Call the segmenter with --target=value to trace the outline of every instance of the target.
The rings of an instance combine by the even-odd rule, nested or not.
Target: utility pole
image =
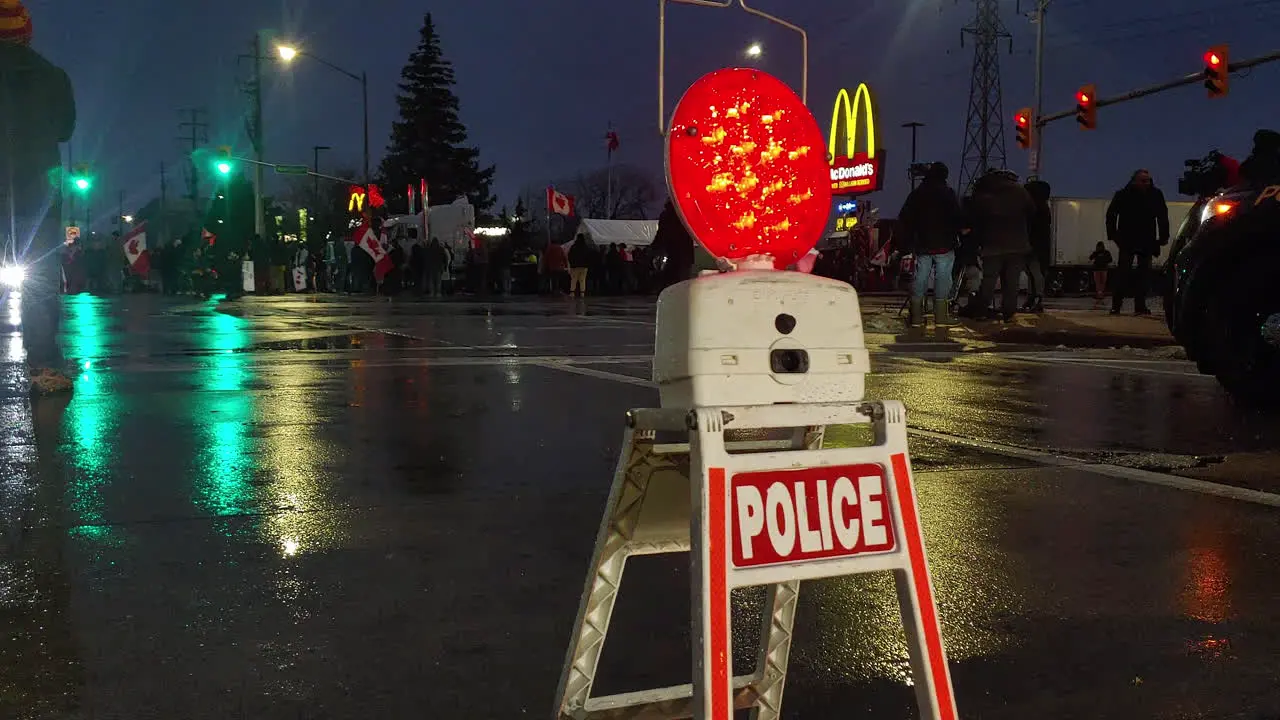
[[[168,232],[167,201],[167,189],[166,166],[163,160],[160,164],[160,221],[161,243],[168,243],[170,240]]]
[[[1033,122],[1038,122],[1042,115],[1043,107],[1043,72],[1045,41],[1045,22],[1046,12],[1051,0],[1036,0],[1037,5],[1033,17],[1037,35],[1036,41],[1033,118]],[[1032,127],[1032,145],[1029,160],[1029,179],[1038,179],[1043,162],[1042,155],[1042,133],[1040,127]]]
[[[319,179],[320,165],[319,167],[320,152],[332,149],[328,146],[317,145],[313,147],[313,203],[318,206],[320,198],[319,185]]]
[[[262,33],[256,30],[253,39],[252,55],[253,71],[250,89],[252,109],[250,136],[256,162],[254,172],[254,222],[255,234],[260,238],[265,238],[264,165],[265,159],[263,119],[262,46]]]
[[[911,165],[914,166],[917,162],[917,132],[920,127],[924,127],[926,124],[916,121],[913,121],[902,124],[902,128],[909,128],[911,132]],[[914,173],[909,170],[909,177],[912,189],[914,190],[916,186],[916,177]]]
[[[67,166],[63,178],[61,191],[66,199],[66,212],[65,225],[77,225],[75,213],[75,192],[68,192],[67,184],[75,167],[74,163],[72,142],[67,142]],[[86,236],[86,243],[88,239]]]
[[[187,195],[192,204],[192,208],[198,212],[200,207],[199,168],[196,163],[195,158],[196,152],[208,143],[208,129],[207,110],[200,108],[190,108],[180,111],[180,128],[183,134],[179,138],[188,159],[187,176]]]

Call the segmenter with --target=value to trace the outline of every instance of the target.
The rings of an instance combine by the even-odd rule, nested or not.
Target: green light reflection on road
[[[62,342],[65,357],[83,370],[75,381],[74,395],[63,418],[62,439],[65,453],[73,469],[69,476],[67,488],[67,506],[73,515],[72,535],[103,541],[112,533],[105,524],[103,486],[110,480],[110,463],[116,448],[115,439],[118,434],[118,399],[113,395],[109,379],[93,368],[104,353],[104,337],[108,330],[101,300],[85,294],[67,297]]]
[[[205,317],[198,332],[205,349],[213,351],[196,373],[195,384],[194,421],[200,429],[201,443],[196,459],[198,477],[195,502],[207,513],[220,516],[239,515],[253,510],[253,495],[250,480],[252,469],[250,427],[253,411],[253,397],[248,391],[252,376],[247,366],[247,356],[240,351],[249,346],[248,322],[215,310],[210,302],[211,313]]]

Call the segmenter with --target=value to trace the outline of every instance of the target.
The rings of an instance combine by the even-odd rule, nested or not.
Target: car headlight
[[[25,267],[14,265],[0,266],[0,286],[16,289],[20,288],[25,280],[26,274]]]

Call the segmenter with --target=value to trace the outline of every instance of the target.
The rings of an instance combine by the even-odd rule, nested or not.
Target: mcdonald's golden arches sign
[[[859,84],[851,99],[849,90],[841,89],[837,96],[833,110],[828,148],[832,193],[838,196],[851,196],[881,190],[883,179],[881,171],[885,152],[876,145],[877,140],[874,102],[870,91],[865,84]],[[865,118],[863,138],[863,144],[859,145],[858,126],[861,118]]]

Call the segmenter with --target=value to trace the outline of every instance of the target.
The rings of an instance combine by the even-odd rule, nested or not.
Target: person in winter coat
[[[1107,238],[1117,245],[1119,253],[1114,286],[1111,314],[1120,314],[1126,294],[1134,297],[1135,315],[1150,315],[1146,300],[1153,257],[1158,256],[1162,247],[1169,242],[1170,233],[1168,208],[1162,192],[1154,186],[1150,173],[1143,168],[1134,172],[1127,186],[1115,193],[1106,213]]]
[[[650,250],[657,256],[666,258],[661,274],[660,286],[661,290],[692,277],[695,262],[694,241],[679,216],[672,202],[668,199],[660,215],[654,241]]]
[[[936,162],[930,165],[920,185],[909,194],[899,214],[897,231],[902,252],[912,254],[916,260],[909,303],[909,322],[914,328],[923,324],[924,302],[931,274],[934,275],[934,314],[937,327],[955,324],[950,318],[949,307],[956,245],[961,223],[960,203],[954,191],[947,183],[949,171],[944,163]]]
[[[448,254],[438,237],[433,236],[423,251],[423,263],[424,285],[426,294],[431,297],[438,297],[442,296],[443,279],[444,273],[448,269],[449,261]]]
[[[1243,180],[1256,187],[1268,185],[1280,181],[1280,133],[1262,128],[1255,133],[1251,153],[1239,167],[1239,174]]]
[[[61,227],[61,197],[58,171],[62,164],[59,145],[69,140],[76,125],[76,110],[71,83],[67,74],[30,47],[33,34],[32,18],[20,0],[0,0],[0,131],[0,208],[4,208],[7,231],[10,211],[16,238],[30,239],[30,245],[17,244],[28,270],[21,297],[22,338],[33,377],[51,372],[61,375],[62,353],[56,340],[61,316],[61,273],[59,249],[66,239]]]
[[[1031,251],[1027,258],[1027,267],[1029,282],[1028,298],[1024,310],[1031,312],[1043,312],[1043,298],[1046,293],[1046,273],[1049,269],[1051,248],[1052,216],[1050,199],[1051,189],[1048,183],[1038,180],[1027,182],[1025,187],[1035,203],[1035,212],[1029,230],[1029,236]]]
[[[1092,267],[1092,273],[1095,291],[1095,299],[1100,302],[1104,297],[1109,269],[1113,261],[1113,256],[1102,241],[1099,241],[1089,257]]]
[[[570,268],[570,294],[584,298],[587,293],[587,280],[589,268],[596,262],[596,250],[585,236],[580,236],[573,241],[568,254],[568,261]]]
[[[1011,321],[1017,310],[1017,297],[1022,272],[1026,257],[1031,252],[1030,229],[1036,213],[1035,203],[1028,191],[1018,183],[1016,174],[1006,170],[993,170],[984,175],[975,185],[972,201],[972,225],[979,238],[983,269],[978,314],[985,314],[993,299],[996,281],[1000,280],[1002,292],[1001,318],[1006,322]]]

